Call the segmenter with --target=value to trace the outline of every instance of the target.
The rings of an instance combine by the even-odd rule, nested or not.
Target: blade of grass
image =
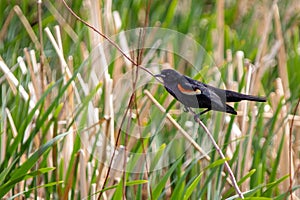
[[[181,161],[182,157],[181,155],[181,158],[180,158],[174,163],[172,165],[168,170],[166,174],[161,178],[159,183],[154,187],[153,186],[152,194],[152,198],[154,199],[158,199],[162,192],[168,179],[169,179],[171,175],[174,171],[178,165]]]
[[[10,177],[10,180],[8,181],[4,184],[0,186],[0,197],[2,197],[11,189],[15,186],[15,184],[21,181],[23,181],[27,179],[32,178],[41,174],[46,173],[55,169],[56,168],[50,167],[48,168],[42,168],[37,170],[30,173],[26,173],[24,170],[25,173],[21,174],[18,176]]]
[[[52,139],[45,144],[43,145],[28,158],[20,167],[14,170],[11,174],[11,179],[14,179],[24,174],[25,173],[34,166],[38,159],[54,144],[59,140],[66,136],[66,135],[70,133],[71,132],[67,132],[62,134],[61,134]]]
[[[35,190],[41,188],[51,187],[56,185],[58,184],[62,184],[63,182],[64,181],[61,181],[57,182],[53,182],[42,185],[40,185],[36,187],[31,188],[25,191],[23,191],[20,193],[18,193],[14,195],[7,199],[9,200],[13,200],[17,198],[19,196],[23,194],[25,194]]]
[[[185,184],[186,178],[189,174],[192,169],[192,167],[196,165],[197,163],[197,161],[192,162],[188,168],[184,170],[184,174],[180,177],[180,179],[175,182],[177,183],[173,191],[172,190],[171,199],[172,200],[182,199],[184,194]],[[180,170],[181,172],[181,169]]]
[[[126,182],[126,186],[131,186],[143,184],[148,183],[148,180],[133,180],[135,181],[130,181]],[[101,192],[103,192],[109,190],[114,189],[118,187],[120,183],[118,184],[107,187],[102,190],[98,191],[97,192],[92,194],[89,196],[88,197],[88,198]]]
[[[203,172],[199,174],[188,187],[185,192],[184,197],[183,199],[185,200],[189,199],[189,198],[194,190],[197,186],[200,181],[201,178],[203,174]]]

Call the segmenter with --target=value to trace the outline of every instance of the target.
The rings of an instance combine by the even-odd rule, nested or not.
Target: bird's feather
[[[210,103],[212,108],[216,107],[217,108],[221,109],[225,109],[226,106],[225,105],[226,100],[225,91],[223,97],[215,93],[215,91],[208,88],[207,85],[200,82],[194,80],[186,76],[184,76],[185,81],[181,81],[185,83],[181,84],[186,87],[188,86],[192,88],[195,91],[200,90],[202,95],[203,95],[208,99],[210,99]]]

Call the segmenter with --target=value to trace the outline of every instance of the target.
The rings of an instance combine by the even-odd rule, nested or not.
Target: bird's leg
[[[184,106],[183,110],[184,112],[188,112],[189,110],[187,106]]]
[[[203,111],[196,115],[198,115],[199,116],[211,110],[209,107],[208,109],[207,109]]]
[[[203,114],[211,110],[211,108],[210,110],[209,108],[199,113],[194,115],[194,120],[197,121],[196,119],[198,118]]]

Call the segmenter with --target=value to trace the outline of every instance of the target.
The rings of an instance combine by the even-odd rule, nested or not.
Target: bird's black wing
[[[185,76],[187,80],[188,80],[190,84],[195,85],[198,87],[205,88],[207,88],[210,93],[213,93],[217,95],[224,103],[227,102],[238,102],[242,100],[247,100],[252,101],[263,102],[267,101],[265,97],[260,97],[249,95],[244,94],[229,90],[225,90],[208,85],[195,80]]]
[[[226,102],[239,102],[243,100],[255,101],[260,102],[265,102],[266,100],[266,98],[264,97],[260,97],[249,95],[244,94],[237,92],[229,90],[225,90],[208,85],[206,85],[207,88],[214,91],[220,98],[225,99],[226,99]]]
[[[216,92],[208,87],[209,86],[205,84],[190,78],[191,77],[184,76],[184,77],[186,81],[181,81],[181,85],[186,89],[191,88],[195,91],[198,91],[200,96],[200,91],[203,96],[211,101],[210,103],[211,103],[212,108],[215,107],[222,109],[220,108],[225,108],[226,96],[224,92],[224,98],[220,97]]]

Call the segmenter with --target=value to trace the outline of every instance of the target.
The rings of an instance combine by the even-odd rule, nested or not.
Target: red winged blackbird
[[[265,102],[267,98],[263,97],[259,97],[248,95],[243,94],[236,92],[228,90],[223,90],[203,83],[195,80],[187,76],[183,75],[176,71],[172,69],[166,69],[161,71],[161,74],[154,75],[163,79],[165,89],[176,99],[182,103],[185,107],[200,108],[207,108],[197,115],[201,115],[211,110],[229,113],[236,115],[237,113],[234,108],[226,104],[226,102],[240,102],[241,100],[245,100],[261,102]]]

